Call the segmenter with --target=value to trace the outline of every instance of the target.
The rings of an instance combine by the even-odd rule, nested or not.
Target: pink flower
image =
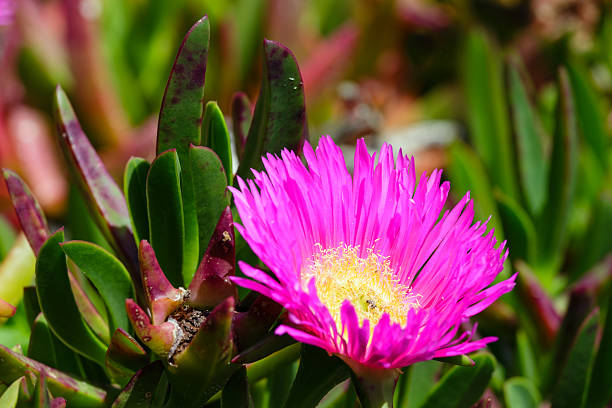
[[[451,210],[440,216],[450,189],[450,182],[442,182],[440,169],[416,179],[414,160],[400,154],[395,162],[392,147],[384,144],[377,158],[368,154],[363,140],[358,141],[354,162],[353,177],[348,171],[341,151],[329,137],[323,137],[316,151],[306,142],[304,153],[308,167],[292,152],[283,151],[280,158],[269,155],[263,161],[266,171],[254,172],[256,180],[239,181],[239,189],[232,189],[242,225],[235,225],[253,250],[270,269],[273,276],[241,262],[240,268],[249,278],[232,278],[240,285],[264,294],[286,308],[291,324],[277,327],[276,334],[288,334],[296,340],[316,346],[340,357],[354,369],[386,370],[403,367],[420,361],[472,352],[495,340],[492,336],[475,340],[474,331],[462,333],[461,323],[480,312],[514,287],[515,276],[492,286],[506,259],[505,241],[498,248],[492,230],[487,233],[487,223],[473,222],[474,212],[469,193]]]

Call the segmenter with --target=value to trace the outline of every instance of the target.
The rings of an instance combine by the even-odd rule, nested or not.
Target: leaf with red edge
[[[190,295],[189,304],[196,308],[205,309],[211,308],[230,296],[237,297],[236,286],[228,279],[235,274],[235,238],[232,214],[230,208],[226,207],[219,220],[201,263],[189,286]]]
[[[235,315],[232,329],[234,334],[237,350],[242,351],[252,346],[262,339],[268,332],[273,324],[277,319],[282,309],[281,305],[260,294],[246,312],[240,312]]]
[[[72,172],[84,194],[85,198],[91,202],[89,208],[98,225],[111,245],[128,263],[132,270],[132,277],[136,283],[139,278],[135,272],[137,268],[136,263],[137,250],[132,233],[129,213],[121,190],[109,174],[81,127],[73,109],[64,91],[58,86],[55,95],[55,114],[60,143]]]
[[[147,364],[149,357],[147,353],[138,342],[123,329],[119,328],[113,334],[109,347],[106,354],[106,366],[109,371],[117,372],[123,376],[129,372],[128,379],[133,373]]]
[[[85,382],[77,380],[61,372],[15,352],[4,346],[0,345],[0,381],[6,383],[10,383],[29,373],[39,374],[42,373],[47,373],[47,386],[50,391],[56,398],[61,397],[66,399],[68,406],[78,408],[88,408],[105,407],[106,392],[103,390]]]
[[[0,318],[6,318],[11,317],[15,314],[16,308],[16,307],[1,299],[0,300]]]
[[[140,244],[139,255],[142,276],[153,325],[161,324],[165,321],[167,317],[183,303],[184,290],[176,289],[168,280],[159,265],[152,247],[148,242],[143,240]]]
[[[3,169],[3,175],[20,224],[32,248],[36,254],[50,234],[46,218],[36,199],[29,188],[21,178],[11,170]]]
[[[174,343],[175,337],[175,325],[169,322],[165,322],[155,326],[151,324],[149,317],[142,308],[135,303],[132,299],[126,299],[126,308],[128,317],[137,335],[144,344],[156,354],[166,359]]]
[[[259,94],[244,150],[244,154],[238,168],[237,174],[244,179],[251,176],[251,169],[261,170],[262,166],[261,157],[266,153],[279,153],[285,148],[299,152],[307,138],[308,132],[306,121],[305,104],[302,78],[295,58],[289,49],[277,42],[264,40],[264,51],[263,77]]]

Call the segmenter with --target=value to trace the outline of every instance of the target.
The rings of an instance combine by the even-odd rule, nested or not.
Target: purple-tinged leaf
[[[111,245],[128,263],[132,272],[132,278],[138,287],[139,277],[136,272],[137,268],[136,260],[137,256],[137,250],[132,233],[129,214],[124,197],[120,189],[107,171],[103,163],[83,131],[72,107],[64,91],[58,86],[55,96],[55,110],[56,122],[62,148],[74,176],[83,192],[84,197],[90,201],[90,210],[99,227]]]
[[[0,300],[0,318],[7,318],[11,317],[15,314],[16,308],[16,307],[1,299]]]
[[[272,325],[277,319],[282,309],[281,305],[260,294],[246,312],[240,312],[235,314],[232,329],[237,350],[241,352],[252,346],[264,338],[269,331]]]
[[[242,159],[247,138],[248,130],[251,124],[253,112],[252,111],[252,107],[247,95],[242,92],[238,92],[233,95],[231,108],[232,128],[236,152],[236,153],[240,161]]]
[[[70,284],[75,301],[79,311],[84,320],[98,337],[106,344],[108,344],[110,340],[110,330],[106,321],[102,316],[87,293],[81,282],[77,279],[71,270],[69,270],[68,275]],[[100,306],[101,309],[104,306]]]
[[[295,58],[289,49],[274,41],[264,40],[264,54],[263,77],[259,94],[244,150],[244,154],[238,168],[237,175],[244,179],[251,176],[251,169],[261,170],[262,166],[261,157],[267,153],[277,154],[286,148],[299,153],[307,136],[307,129],[305,109],[305,101],[302,78]]]
[[[163,364],[159,361],[155,361],[139,370],[131,379],[113,403],[111,408],[146,407],[150,407],[153,400],[153,391],[157,386],[163,373]]]
[[[215,308],[201,324],[199,330],[183,350],[170,357],[170,364],[167,369],[173,392],[170,399],[175,403],[182,403],[192,406],[200,406],[221,389],[229,377],[240,366],[229,364],[233,348],[231,328],[234,311],[234,297],[229,297]]]
[[[175,338],[175,325],[169,322],[165,322],[158,325],[152,325],[148,316],[143,309],[139,306],[131,299],[126,299],[126,310],[131,323],[137,335],[144,344],[156,354],[163,358],[167,358],[168,354],[173,346]]]
[[[59,245],[63,240],[64,236],[63,229],[60,229],[48,239],[40,249],[36,264],[36,284],[39,302],[43,313],[49,325],[55,334],[67,345],[74,350],[88,358],[103,365],[105,360],[106,347],[83,321],[81,312],[77,306],[72,290],[65,256]]]
[[[35,254],[38,254],[39,250],[50,234],[46,218],[36,199],[29,188],[19,176],[11,170],[3,169],[3,175],[14,207],[20,224]]]
[[[105,400],[106,392],[101,389],[82,381],[76,380],[59,371],[12,351],[7,347],[0,345],[0,381],[6,383],[10,383],[29,373],[39,374],[43,373],[47,375],[47,387],[54,396],[66,399],[68,406],[78,408],[85,408],[106,407]]]
[[[235,274],[235,239],[232,215],[230,208],[226,207],[218,222],[200,265],[189,286],[190,295],[189,304],[194,307],[201,309],[208,309],[215,306],[225,299],[231,296],[236,298],[237,294],[236,286],[228,279]]]
[[[200,145],[201,127],[203,112],[203,100],[204,86],[210,31],[208,18],[205,16],[194,24],[184,38],[175,60],[165,91],[159,117],[156,151],[158,155],[169,149],[176,149],[182,164],[187,163],[187,152],[190,144]]]
[[[139,259],[141,267],[142,278],[149,307],[153,325],[157,325],[163,323],[169,315],[179,307],[183,303],[185,290],[175,288],[168,280],[159,265],[153,249],[149,243],[143,240],[140,244],[139,255]]]
[[[241,367],[232,375],[223,389],[221,400],[221,408],[241,407],[244,408],[254,408],[254,403],[249,391],[249,384],[245,367]]]
[[[67,402],[64,398],[60,397],[57,397],[52,400],[50,404],[50,408],[65,408],[67,404]]]

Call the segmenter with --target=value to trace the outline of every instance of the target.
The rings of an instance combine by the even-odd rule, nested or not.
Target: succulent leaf
[[[282,309],[281,305],[262,295],[259,295],[246,312],[239,312],[234,316],[233,329],[237,350],[242,351],[252,346],[262,339],[269,331],[272,325],[277,319]]]
[[[191,167],[193,186],[195,193],[195,198],[199,236],[199,260],[201,261],[208,246],[218,221],[229,202],[229,197],[227,191],[227,179],[223,165],[217,154],[211,148],[196,146],[190,146],[189,153],[189,163]]]
[[[167,357],[175,341],[175,325],[169,322],[164,322],[158,325],[152,325],[148,316],[143,309],[139,306],[131,299],[126,299],[126,309],[131,323],[137,335],[143,343],[157,355],[163,358]]]
[[[106,346],[100,341],[85,323],[77,306],[71,287],[65,256],[59,244],[63,241],[64,234],[61,228],[50,237],[40,249],[36,264],[36,284],[39,301],[42,311],[53,332],[68,346],[79,353],[103,366],[105,359]]]
[[[134,296],[134,290],[129,273],[118,259],[102,248],[94,244],[83,241],[69,241],[60,245],[65,254],[73,261],[94,285],[103,299],[108,310],[110,319],[109,323],[110,331],[114,332],[116,328],[129,329],[127,316],[124,305],[125,299]]]
[[[169,282],[159,265],[152,247],[147,241],[140,241],[139,257],[141,268],[143,282],[145,286],[145,291],[153,325],[158,325],[164,322],[169,315],[181,306],[184,301],[185,290],[181,288],[177,289]]]
[[[263,75],[260,91],[244,149],[244,155],[241,160],[237,173],[242,179],[251,177],[251,169],[260,170],[262,166],[261,158],[267,153],[278,154],[285,148],[299,152],[308,136],[307,130],[305,108],[305,101],[302,78],[295,58],[289,49],[277,42],[264,40],[264,54]]]
[[[16,307],[7,302],[2,299],[0,299],[0,318],[7,318],[11,317],[15,314],[16,308]]]
[[[20,224],[35,254],[38,254],[38,251],[50,234],[46,218],[39,204],[29,188],[19,176],[11,170],[3,169],[3,175],[14,207]]]
[[[232,154],[230,137],[224,117],[218,105],[215,101],[211,101],[206,104],[202,126],[202,139],[201,144],[211,148],[219,157],[226,172],[228,185],[232,185],[233,173]]]
[[[15,352],[4,346],[0,345],[0,381],[6,383],[10,383],[29,373],[33,373],[37,375],[44,373],[47,375],[47,386],[51,393],[56,397],[61,397],[65,399],[70,407],[83,408],[93,408],[106,406],[105,402],[106,392],[101,389],[82,381],[77,380],[61,372]]]
[[[137,250],[132,234],[129,214],[126,203],[121,191],[106,169],[81,127],[73,109],[64,91],[58,86],[55,95],[55,110],[56,120],[60,142],[67,161],[86,199],[90,200],[90,210],[99,227],[115,250],[127,261],[131,268],[134,282],[138,282],[136,260]]]
[[[116,370],[122,374],[129,372],[128,380],[133,374],[133,373],[146,365],[149,358],[146,351],[142,347],[129,333],[119,327],[113,334],[109,347],[106,354],[106,368],[109,370]]]
[[[155,361],[139,370],[131,379],[113,403],[111,408],[145,407],[150,407],[152,403],[153,393],[158,383],[163,372],[163,364],[159,361]]]
[[[17,404],[19,396],[19,392],[21,385],[23,377],[20,377],[11,383],[11,384],[0,396],[0,406],[8,408],[15,408]]]
[[[189,304],[195,308],[204,309],[211,309],[229,296],[237,298],[236,286],[228,279],[235,274],[235,239],[232,215],[230,208],[226,207],[219,220],[212,236],[205,254],[189,286],[190,295]]]
[[[134,237],[137,244],[142,240],[149,240],[149,224],[147,214],[146,180],[150,165],[144,158],[132,157],[127,163],[124,174],[124,193],[127,205],[134,231]]]

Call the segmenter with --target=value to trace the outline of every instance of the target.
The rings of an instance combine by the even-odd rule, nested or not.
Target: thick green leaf
[[[232,185],[233,173],[231,142],[230,137],[224,117],[217,103],[213,101],[207,103],[205,110],[202,126],[202,145],[209,147],[218,155],[226,172],[228,185]]]
[[[494,190],[494,195],[498,205],[499,211],[504,227],[505,236],[512,245],[512,257],[515,259],[523,259],[527,261],[533,261],[536,255],[537,247],[537,237],[535,227],[532,220],[522,207],[510,197],[498,190]]]
[[[431,391],[425,401],[421,406],[422,408],[429,407],[443,408],[450,407],[469,407],[476,403],[487,387],[492,376],[496,362],[492,355],[487,353],[479,353],[473,356],[475,366],[469,367],[457,366],[450,370],[445,374]]]
[[[516,335],[518,363],[521,375],[536,384],[538,384],[539,376],[537,364],[533,349],[529,338],[524,330],[519,330]]]
[[[612,370],[609,368],[612,367],[612,296],[609,296],[605,321],[599,347],[591,373],[591,379],[586,407],[605,407],[612,397]]]
[[[315,407],[324,396],[335,386],[349,377],[350,371],[344,362],[337,357],[328,355],[324,350],[310,345],[303,344],[300,359],[300,363],[297,374],[284,406],[287,408],[304,408]]]
[[[119,328],[114,332],[108,349],[106,355],[106,370],[113,378],[124,383],[128,381],[136,371],[145,366],[149,360],[149,356],[139,343],[125,331]]]
[[[510,135],[510,129],[504,89],[503,69],[499,55],[482,31],[473,31],[468,34],[463,69],[471,140],[476,150],[488,169],[493,184],[500,187],[504,193],[518,201],[519,195],[515,174],[513,145]]]
[[[42,311],[53,332],[69,347],[86,357],[104,366],[106,347],[95,335],[83,320],[74,298],[69,279],[65,256],[59,244],[63,241],[64,234],[61,228],[47,240],[40,250],[36,265],[36,284],[39,301]]]
[[[504,394],[504,400],[508,408],[537,408],[540,406],[541,398],[535,385],[528,379],[520,377],[515,377],[506,381],[503,386]]]
[[[58,86],[55,95],[55,106],[54,111],[60,142],[71,171],[83,193],[84,198],[88,200],[90,204],[88,208],[106,238],[113,247],[128,263],[133,271],[133,279],[137,279],[137,252],[131,229],[130,217],[125,200],[120,189],[107,171],[103,163],[81,128],[74,111],[64,91]]]
[[[150,237],[150,242],[155,251],[159,264],[174,287],[183,286],[183,261],[184,243],[186,239],[184,226],[183,207],[180,185],[180,168],[178,156],[176,150],[170,150],[158,156],[151,165],[147,178],[147,199]]]
[[[406,372],[400,376],[394,397],[394,406],[401,407],[419,407],[425,400],[429,392],[434,386],[436,382],[436,375],[440,369],[441,364],[435,361],[424,361],[410,366],[406,368]]]
[[[153,393],[163,372],[163,364],[159,361],[155,361],[138,371],[132,378],[113,403],[111,408],[152,407]]]
[[[559,408],[568,407],[585,407],[591,375],[591,370],[593,365],[596,352],[595,346],[599,322],[599,311],[596,309],[586,318],[579,330],[571,347],[565,364],[561,371],[560,376],[552,396],[552,405]]]
[[[553,148],[548,183],[549,187],[548,201],[540,220],[540,241],[542,245],[542,254],[545,260],[552,262],[559,255],[559,251],[565,243],[567,224],[573,200],[576,180],[577,144],[577,129],[572,90],[565,71],[561,70],[559,74],[559,80],[560,96],[556,114],[557,122],[553,140]]]
[[[189,156],[196,205],[199,240],[199,255],[198,259],[201,260],[208,246],[210,240],[221,215],[228,204],[227,181],[226,174],[222,163],[217,154],[209,148],[196,146],[190,146]]]
[[[249,391],[249,386],[246,373],[246,368],[243,366],[232,375],[223,389],[221,400],[221,408],[253,408],[254,406],[253,400]]]
[[[128,272],[121,262],[110,253],[97,245],[83,241],[70,241],[60,245],[62,250],[80,269],[93,284],[104,301],[110,317],[109,327],[112,333],[118,328],[129,329],[128,319],[125,308],[125,299],[134,297],[134,289]]]
[[[305,108],[305,101],[302,78],[295,58],[289,49],[276,42],[264,40],[264,55],[263,76],[260,91],[246,142],[243,156],[238,169],[237,174],[244,179],[251,176],[251,169],[261,170],[262,166],[261,156],[267,153],[279,153],[285,148],[299,152],[307,136],[307,130]]]
[[[208,18],[205,16],[194,24],[186,35],[177,54],[165,91],[159,117],[157,140],[157,155],[170,149],[176,149],[183,167],[187,163],[188,149],[190,144],[200,145],[201,132],[200,127],[202,121],[204,84],[209,44],[210,30]]]
[[[27,286],[23,288],[23,302],[26,315],[28,323],[30,327],[34,324],[34,321],[41,311],[35,286]]]
[[[0,397],[0,407],[9,408],[15,408],[17,404],[19,395],[19,391],[21,384],[22,380],[21,376],[11,384],[4,392]]]
[[[29,188],[21,178],[17,174],[12,171],[4,169],[3,174],[9,194],[20,224],[33,250],[37,254],[40,248],[49,235],[49,230],[46,218],[39,204]]]
[[[536,112],[529,99],[518,69],[514,64],[509,64],[509,83],[510,97],[513,114],[513,119],[518,149],[518,160],[521,184],[530,212],[535,215],[539,215],[546,201],[546,194],[547,166],[548,160],[544,152],[542,128],[537,119]],[[509,237],[510,242],[515,242]]]
[[[43,373],[47,374],[47,384],[48,388],[54,397],[61,397],[66,399],[69,407],[80,408],[93,408],[106,406],[105,400],[106,392],[101,389],[82,381],[77,380],[61,372],[22,355],[14,352],[4,346],[0,345],[0,381],[6,383],[10,383],[29,373],[36,375]],[[43,251],[45,246],[43,246],[41,252]]]
[[[17,236],[17,232],[15,230],[4,215],[0,215],[0,262],[4,259],[10,250],[14,243]]]
[[[124,193],[131,220],[134,230],[134,236],[137,245],[142,240],[149,240],[149,226],[147,214],[146,180],[150,165],[144,158],[132,157],[128,162],[125,169],[124,178]]]
[[[571,85],[573,93],[576,112],[576,117],[579,129],[582,136],[592,150],[603,170],[607,168],[607,158],[608,136],[605,127],[606,122],[598,99],[592,85],[579,65],[574,63],[570,63],[566,66],[569,81]]]

